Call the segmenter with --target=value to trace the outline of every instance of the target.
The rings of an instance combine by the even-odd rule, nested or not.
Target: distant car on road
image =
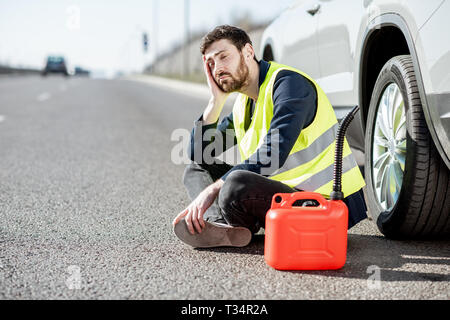
[[[77,76],[88,76],[90,75],[90,71],[87,70],[82,68],[83,67],[76,66],[74,69],[74,75]]]
[[[450,41],[445,40],[450,29],[450,1],[442,0],[419,1],[381,0],[304,0],[295,2],[267,27],[261,39],[261,56],[266,60],[271,60],[293,66],[312,76],[325,91],[340,119],[355,105],[361,106],[360,121],[355,120],[348,135],[349,142],[355,150],[361,150],[367,187],[365,191],[369,212],[376,222],[381,232],[391,238],[418,238],[450,235]]]
[[[68,76],[69,74],[65,59],[64,57],[60,56],[49,56],[47,59],[46,64],[42,72],[42,75],[45,76],[50,73],[60,73],[64,75],[64,76]]]

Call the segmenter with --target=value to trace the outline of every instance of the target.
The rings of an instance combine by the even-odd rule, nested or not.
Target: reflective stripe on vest
[[[310,125],[302,129],[284,164],[271,173],[270,178],[281,182],[291,187],[303,190],[318,192],[328,197],[332,189],[334,162],[335,136],[339,125],[333,109],[325,94],[312,78],[298,70],[287,66],[271,62],[265,80],[261,86],[250,126],[246,131],[244,127],[245,115],[245,109],[248,98],[241,94],[237,97],[233,110],[233,119],[236,136],[242,160],[248,159],[261,146],[268,131],[273,117],[273,86],[278,72],[282,70],[290,70],[300,74],[309,80],[315,87],[317,94],[317,109],[315,117]],[[364,180],[349,147],[346,138],[344,144],[344,155],[342,185],[342,189],[346,197],[359,190],[365,185]]]
[[[312,160],[321,154],[324,150],[323,146],[328,146],[334,143],[339,124],[336,123],[310,145],[307,149],[303,149],[297,152],[290,154],[281,168],[276,171],[273,175],[279,174],[294,168],[300,163],[308,162]]]
[[[297,189],[302,190],[316,190],[330,181],[330,177],[333,177],[334,171],[334,163],[325,169],[317,173],[312,177],[302,182],[296,186]],[[343,159],[342,173],[346,173],[357,165],[352,155],[349,155]]]

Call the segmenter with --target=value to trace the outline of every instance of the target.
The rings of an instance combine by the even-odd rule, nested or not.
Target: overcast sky
[[[153,59],[155,53],[154,41],[156,37],[159,52],[166,50],[184,38],[184,8],[185,0],[17,0],[0,0],[0,64],[20,65],[34,67],[42,67],[46,56],[50,54],[63,54],[72,65],[79,65],[90,69],[103,70],[109,74],[122,70],[126,71],[139,68]],[[254,20],[260,22],[273,18],[296,0],[190,0],[189,22],[191,30],[209,30],[219,23],[232,23],[234,14],[248,11]],[[146,56],[142,52],[142,31],[147,31],[150,38],[150,51]],[[155,29],[155,16],[157,23],[157,29]]]

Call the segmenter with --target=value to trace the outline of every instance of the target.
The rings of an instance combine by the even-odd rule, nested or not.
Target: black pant
[[[236,170],[229,175],[225,181],[214,203],[205,213],[204,218],[206,221],[226,223],[233,226],[241,226],[246,227],[255,233],[265,225],[265,218],[266,212],[270,209],[273,195],[277,193],[290,193],[298,191],[280,182],[272,180],[255,173],[243,170]],[[199,193],[230,170],[231,166],[225,163],[208,165],[204,164],[200,165],[193,163],[188,165],[184,173],[183,181],[191,200],[195,199]]]
[[[205,221],[225,223],[234,226],[239,226],[246,227],[254,233],[258,232],[260,227],[265,227],[265,215],[271,206],[273,195],[277,193],[291,193],[299,191],[284,184],[255,173],[243,170],[237,170],[228,175],[213,205],[205,212],[204,217]],[[227,172],[233,167],[225,163],[208,165],[204,164],[191,163],[186,167],[183,178],[183,182],[188,192],[190,198],[193,200],[207,187],[223,176]],[[362,191],[360,191],[343,200],[349,209],[349,228],[367,217],[365,204]]]

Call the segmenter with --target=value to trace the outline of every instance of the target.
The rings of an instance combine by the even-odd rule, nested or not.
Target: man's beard
[[[239,65],[237,69],[237,75],[235,76],[229,73],[222,73],[217,76],[217,79],[224,75],[226,75],[229,77],[222,82],[219,80],[216,81],[218,85],[224,92],[229,93],[239,91],[244,87],[248,86],[248,79],[249,71],[248,67],[245,63],[245,61],[242,53],[240,53],[240,61]]]

